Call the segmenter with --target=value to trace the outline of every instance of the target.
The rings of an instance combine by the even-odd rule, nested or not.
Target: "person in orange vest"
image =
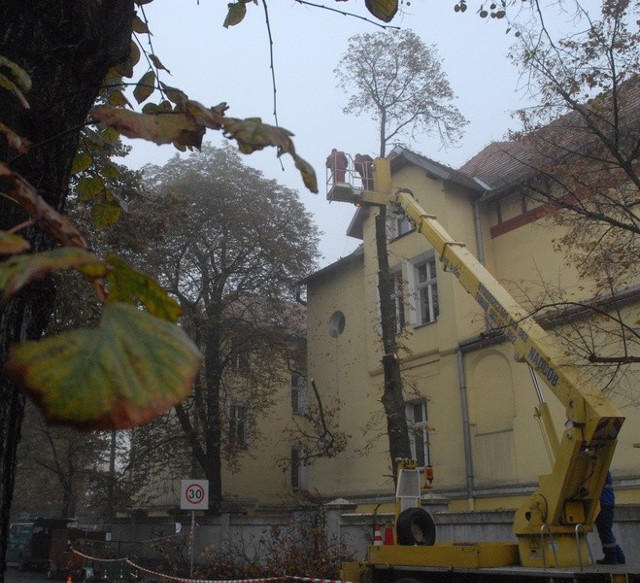
[[[346,154],[343,152],[333,148],[326,160],[326,167],[330,169],[334,183],[341,182],[345,182],[345,175],[348,163]]]
[[[360,176],[362,181],[362,185],[365,190],[372,191],[374,187],[373,180],[373,161],[372,157],[368,155],[357,154],[354,158],[354,168]]]
[[[602,546],[604,557],[595,561],[599,564],[624,564],[626,561],[622,548],[618,545],[612,530],[614,518],[615,504],[615,495],[612,474],[608,472],[603,490],[600,497],[600,512],[596,520],[596,525],[598,533]]]

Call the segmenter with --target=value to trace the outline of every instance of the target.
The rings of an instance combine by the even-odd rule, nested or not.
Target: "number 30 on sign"
[[[181,493],[180,508],[183,510],[208,510],[208,493],[209,485],[208,480],[181,480]]]

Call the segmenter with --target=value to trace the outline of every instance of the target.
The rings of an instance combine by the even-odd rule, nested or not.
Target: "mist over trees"
[[[183,159],[175,157],[162,167],[147,167],[145,171],[148,200],[132,213],[145,222],[151,221],[162,235],[144,254],[144,263],[169,292],[177,297],[183,310],[183,325],[204,356],[204,365],[190,397],[175,408],[176,418],[200,474],[210,481],[210,508],[219,508],[222,494],[221,467],[224,461],[233,465],[238,453],[248,448],[249,434],[257,440],[255,419],[268,410],[277,388],[289,384],[291,369],[304,370],[304,316],[295,300],[298,281],[313,269],[317,255],[318,231],[295,191],[282,186],[243,164],[238,154],[229,147],[217,148],[205,145],[200,152]]]

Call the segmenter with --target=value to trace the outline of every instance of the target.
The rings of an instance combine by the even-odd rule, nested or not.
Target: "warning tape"
[[[73,548],[72,547],[72,552],[78,555],[83,558],[94,561],[101,562],[122,562],[127,560],[120,558],[115,558],[111,559],[94,557],[83,553]]]
[[[285,579],[287,577],[276,577],[256,579],[224,580],[210,580],[185,578],[172,576],[157,572],[139,566],[129,559],[125,559],[125,562],[132,567],[148,574],[166,579],[183,583],[263,583]]]
[[[83,558],[97,562],[123,562],[136,569],[145,573],[168,580],[183,583],[266,583],[275,581],[288,580],[304,581],[310,583],[352,583],[347,581],[327,579],[302,577],[298,576],[286,576],[251,579],[217,580],[212,580],[185,578],[173,576],[151,570],[138,565],[128,558],[109,559],[90,556],[72,548],[72,552]]]

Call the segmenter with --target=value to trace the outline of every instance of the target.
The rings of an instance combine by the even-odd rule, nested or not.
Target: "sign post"
[[[194,559],[194,543],[195,521],[195,510],[208,510],[209,506],[208,501],[208,496],[209,484],[208,480],[183,480],[181,482],[180,510],[191,510],[191,527],[189,547],[190,563],[190,577],[193,577]]]

